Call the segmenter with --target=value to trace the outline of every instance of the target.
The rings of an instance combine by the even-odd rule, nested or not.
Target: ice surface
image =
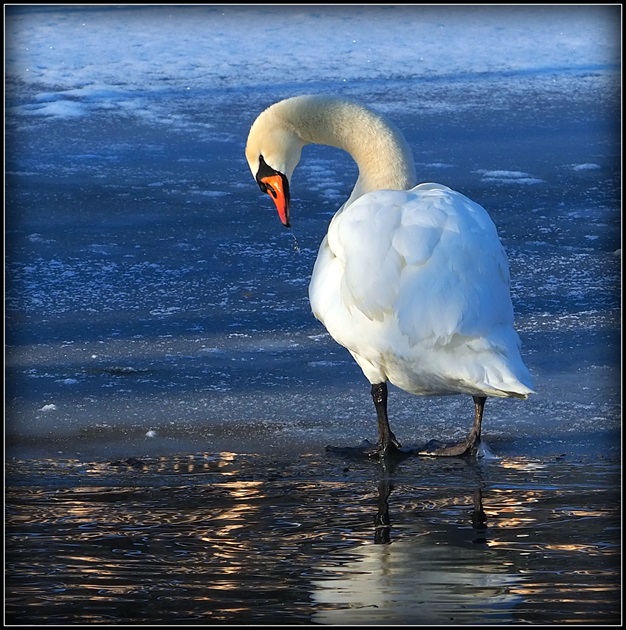
[[[376,436],[368,385],[346,351],[336,345],[311,315],[307,299],[308,279],[329,218],[350,192],[357,171],[345,154],[323,147],[307,147],[292,186],[294,236],[283,229],[251,177],[242,153],[249,125],[263,108],[279,98],[310,92],[336,93],[361,100],[387,114],[408,135],[421,179],[451,185],[485,206],[493,217],[510,258],[514,304],[526,358],[539,392],[528,402],[488,401],[484,434],[492,452],[615,451],[619,449],[620,225],[620,9],[616,6],[92,6],[18,5],[6,7],[6,229],[7,433],[9,453],[126,454],[209,451],[319,450],[328,442],[351,443]],[[408,441],[462,436],[471,421],[471,401],[459,398],[419,400],[394,389],[390,402],[394,431]]]

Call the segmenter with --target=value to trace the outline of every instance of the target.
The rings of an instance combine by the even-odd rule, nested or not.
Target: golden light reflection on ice
[[[507,473],[495,483],[484,480],[481,468],[472,464],[441,465],[427,461],[419,474],[386,475],[373,464],[361,477],[351,477],[350,466],[330,479],[319,475],[316,465],[279,469],[246,469],[240,455],[228,454],[67,465],[78,469],[74,484],[53,491],[45,482],[14,489],[8,505],[9,552],[29,545],[30,554],[14,554],[8,570],[29,576],[41,573],[50,584],[50,603],[82,611],[75,620],[104,621],[97,611],[133,601],[184,602],[177,605],[205,612],[202,621],[223,622],[263,610],[271,618],[280,602],[299,602],[302,622],[333,623],[379,624],[402,623],[515,623],[545,618],[544,606],[572,607],[582,592],[586,608],[600,611],[619,595],[618,567],[620,550],[610,532],[620,524],[613,500],[596,487],[554,486],[554,469],[537,462],[505,460],[490,464]],[[575,613],[569,621],[589,621],[583,613]],[[21,597],[30,602],[30,591],[25,586]],[[149,619],[151,609],[143,607],[142,619]]]

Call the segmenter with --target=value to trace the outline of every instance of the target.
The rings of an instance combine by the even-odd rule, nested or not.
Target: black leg
[[[402,449],[400,444],[390,428],[387,413],[387,405],[388,393],[387,382],[371,385],[371,392],[377,415],[378,429],[378,441],[376,446],[367,440],[357,447],[342,447],[326,446],[327,451],[350,456],[365,456],[379,460],[385,470],[396,461],[396,457],[404,456],[412,452],[411,449]]]
[[[418,454],[422,455],[441,456],[459,456],[476,453],[480,444],[483,413],[486,400],[486,397],[480,396],[473,396],[475,413],[473,425],[467,438],[461,443],[442,446],[436,443],[428,443]]]
[[[473,441],[472,446],[478,447],[481,437],[482,422],[485,403],[486,403],[486,397],[473,396],[475,407],[475,412],[474,423],[470,433],[470,437]]]
[[[388,390],[386,382],[372,385],[371,391],[377,414],[378,428],[379,435],[378,446],[379,454],[383,457],[400,448],[400,444],[391,430],[389,424],[387,412],[387,406]]]

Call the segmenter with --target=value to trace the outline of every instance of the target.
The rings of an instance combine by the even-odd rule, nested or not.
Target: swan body
[[[299,96],[276,103],[259,115],[251,128],[246,148],[247,161],[261,189],[273,196],[283,225],[290,226],[289,183],[305,145],[312,143],[331,145],[348,151],[359,167],[358,180],[348,200],[335,214],[320,247],[308,291],[312,311],[336,341],[348,349],[371,384],[379,425],[379,455],[401,447],[390,429],[386,412],[387,382],[416,395],[470,394],[475,400],[474,427],[463,444],[426,449],[426,454],[455,455],[477,450],[486,396],[526,398],[533,391],[531,375],[521,359],[521,342],[515,329],[507,258],[493,222],[483,208],[460,193],[435,183],[417,184],[412,152],[400,131],[382,117],[357,103],[324,96]]]

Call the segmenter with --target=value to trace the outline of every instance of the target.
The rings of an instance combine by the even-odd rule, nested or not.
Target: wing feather
[[[470,338],[484,335],[499,325],[513,325],[513,312],[510,298],[508,262],[494,225],[484,209],[461,194],[439,185],[423,184],[409,191],[378,191],[364,195],[336,216],[330,227],[328,244],[343,270],[340,286],[341,303],[351,312],[358,310],[369,319],[381,321],[386,317],[395,316],[399,329],[412,345],[419,343],[430,345],[449,343],[455,334]]]

